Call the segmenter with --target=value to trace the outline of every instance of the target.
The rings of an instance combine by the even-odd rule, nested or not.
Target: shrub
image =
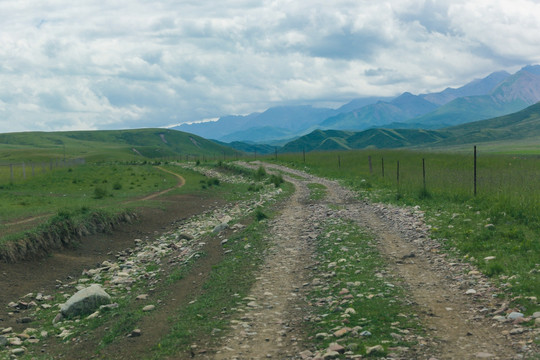
[[[256,172],[255,171],[254,177],[256,181],[260,181],[265,178],[267,174],[264,168],[265,167],[260,166]]]
[[[280,174],[278,175],[271,175],[270,179],[269,180],[270,183],[274,184],[276,188],[280,186],[284,181],[282,175]]]
[[[259,208],[258,207],[255,211],[255,217],[257,221],[261,221],[269,217]]]
[[[121,190],[122,188],[122,184],[118,182],[116,182],[115,184],[114,182],[113,189],[116,190]]]
[[[94,194],[93,198],[96,199],[101,199],[107,196],[108,195],[107,190],[101,187],[95,187],[94,190]]]

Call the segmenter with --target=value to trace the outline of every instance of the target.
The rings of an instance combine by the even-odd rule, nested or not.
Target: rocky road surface
[[[400,355],[388,358],[414,359],[516,359],[533,358],[539,354],[533,339],[540,331],[520,326],[523,319],[512,320],[507,303],[498,303],[494,296],[499,290],[469,264],[450,259],[440,249],[440,244],[430,238],[423,218],[424,214],[418,209],[405,209],[358,200],[356,194],[331,181],[276,165],[261,164],[269,170],[278,170],[295,175],[285,177],[297,187],[294,196],[289,199],[280,216],[273,220],[268,238],[272,245],[256,284],[247,300],[250,301],[233,323],[233,331],[224,337],[222,345],[210,359],[315,359],[332,358],[306,350],[303,346],[301,324],[307,312],[303,295],[310,287],[310,268],[313,264],[313,241],[321,232],[320,223],[330,216],[351,219],[370,231],[376,238],[379,250],[388,260],[392,272],[404,281],[411,304],[415,306],[429,335],[420,338],[413,355]],[[310,202],[307,184],[316,182],[325,185],[328,192],[326,199],[316,203]]]

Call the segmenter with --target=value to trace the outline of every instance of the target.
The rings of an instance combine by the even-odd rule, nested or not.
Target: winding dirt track
[[[140,199],[130,200],[123,203],[128,204],[137,201],[146,201],[154,199],[159,196],[163,195],[173,190],[181,187],[185,184],[185,180],[182,176],[171,171],[165,169],[159,166],[155,166],[158,170],[174,175],[178,179],[178,183],[175,186],[161,191],[147,196]],[[16,221],[4,224],[4,225],[12,228],[17,225],[27,224],[37,222],[45,219],[53,215],[50,213],[48,214],[43,214],[36,216],[28,218],[21,219]]]
[[[281,170],[305,178],[301,180],[287,176],[286,180],[292,182],[296,188],[296,193],[288,201],[281,215],[272,222],[268,239],[272,244],[264,266],[250,295],[245,301],[251,301],[234,323],[232,332],[223,338],[222,346],[206,358],[218,359],[287,359],[300,358],[302,335],[300,330],[305,306],[301,294],[310,277],[309,270],[312,252],[309,240],[315,238],[319,232],[318,223],[324,219],[329,204],[341,206],[340,216],[351,219],[372,232],[377,239],[379,250],[388,259],[392,272],[405,281],[405,286],[409,293],[409,300],[417,311],[428,332],[427,338],[403,358],[428,359],[515,359],[520,346],[519,337],[510,338],[511,325],[500,325],[479,313],[478,308],[493,306],[490,294],[483,299],[477,296],[466,295],[462,287],[456,285],[456,273],[449,270],[453,267],[447,263],[444,255],[432,253],[421,248],[425,242],[416,240],[426,238],[426,233],[420,230],[400,228],[399,221],[381,213],[376,206],[357,200],[354,194],[334,182],[280,166],[264,164],[269,169]],[[328,195],[324,202],[313,204],[307,202],[309,192],[305,185],[313,181],[327,186]]]

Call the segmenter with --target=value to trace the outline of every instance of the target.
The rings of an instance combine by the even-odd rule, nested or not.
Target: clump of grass
[[[108,196],[108,193],[106,189],[102,187],[98,186],[97,185],[94,189],[93,198],[96,199],[102,199]]]
[[[284,183],[284,180],[281,174],[276,175],[272,174],[269,179],[269,183],[274,184],[275,188],[280,187],[280,185]]]
[[[262,181],[267,175],[265,168],[262,166],[260,166],[257,170],[254,175],[254,179],[257,181]]]
[[[256,192],[260,191],[263,187],[261,184],[257,184],[253,183],[249,185],[247,190],[252,192]]]
[[[254,213],[255,219],[260,222],[261,221],[268,218],[268,216],[261,210],[263,209],[257,208]]]

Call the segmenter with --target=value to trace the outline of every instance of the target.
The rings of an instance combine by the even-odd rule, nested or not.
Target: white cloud
[[[124,0],[105,3],[97,0],[33,2],[35,1],[0,2],[0,131],[121,128],[155,126],[214,118],[222,115],[254,112],[283,103],[323,104],[345,102],[355,97],[369,95],[395,95],[404,91],[419,93],[463,84],[473,79],[501,69],[513,71],[525,64],[540,62],[540,44],[539,31],[540,5],[532,0],[477,0],[473,1],[407,0],[382,1],[360,0],[310,1],[284,0],[173,1]]]

